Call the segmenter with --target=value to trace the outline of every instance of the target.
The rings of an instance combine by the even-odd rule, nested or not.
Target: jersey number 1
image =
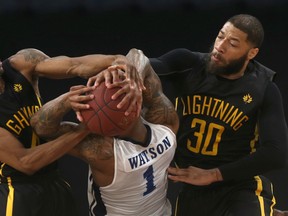
[[[143,175],[144,179],[146,179],[147,183],[146,181],[146,188],[147,190],[143,193],[143,197],[144,196],[152,192],[156,187],[154,184],[154,176],[153,174],[154,172],[152,164],[151,167],[150,165],[146,171],[145,171]]]

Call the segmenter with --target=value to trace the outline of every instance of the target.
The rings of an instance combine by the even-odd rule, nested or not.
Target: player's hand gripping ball
[[[126,130],[136,118],[136,110],[132,112],[127,116],[125,116],[125,112],[128,108],[129,104],[127,102],[121,109],[117,108],[117,106],[122,99],[125,95],[124,94],[119,96],[114,100],[111,99],[111,96],[118,91],[122,87],[106,88],[104,81],[90,93],[94,94],[94,99],[89,101],[90,108],[86,110],[81,110],[81,114],[83,118],[83,123],[85,123],[88,129],[92,132],[100,135],[107,136],[115,136],[123,134]]]

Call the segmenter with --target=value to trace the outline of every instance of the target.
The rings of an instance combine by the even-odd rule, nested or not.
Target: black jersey
[[[183,167],[194,166],[207,169],[218,167],[221,171],[222,175],[224,179],[231,179],[239,177],[250,177],[261,173],[271,168],[267,164],[276,147],[278,153],[282,151],[287,142],[283,110],[282,109],[282,104],[279,105],[280,109],[278,114],[274,113],[275,118],[279,117],[280,124],[274,126],[280,130],[275,133],[277,136],[268,137],[268,132],[263,142],[259,139],[258,128],[260,128],[262,133],[266,133],[268,127],[259,122],[259,115],[266,112],[266,107],[262,104],[267,103],[267,95],[276,94],[275,98],[269,96],[269,100],[281,100],[279,91],[275,84],[271,81],[276,73],[255,61],[250,61],[243,77],[235,80],[226,79],[206,72],[205,69],[206,60],[208,57],[208,53],[198,53],[183,49],[176,49],[156,59],[150,59],[152,66],[163,82],[164,91],[174,103],[176,109],[180,120],[180,126],[177,136],[178,146],[176,151],[175,160],[178,166]],[[261,143],[265,147],[258,151],[258,148]],[[250,171],[246,170],[250,165]],[[263,160],[267,161],[261,165]],[[241,173],[241,168],[245,174]]]
[[[37,96],[31,84],[22,74],[11,67],[9,61],[5,60],[2,64],[4,70],[3,79],[5,82],[5,89],[4,93],[0,95],[0,116],[1,114],[0,122],[0,126],[8,131],[12,134],[22,143],[25,148],[32,148],[43,143],[43,141],[34,133],[32,128],[30,125],[30,119],[33,114],[40,109],[42,103],[41,98]],[[6,164],[0,162],[0,173],[2,177],[20,177],[18,176],[25,177],[25,174],[18,171]],[[38,172],[45,172],[43,171],[49,167],[47,167]],[[54,167],[54,164],[49,166]]]

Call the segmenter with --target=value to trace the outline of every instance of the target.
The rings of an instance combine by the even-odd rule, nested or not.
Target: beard
[[[4,72],[4,69],[2,67],[2,63],[0,59],[0,78],[1,78]]]
[[[212,74],[219,75],[229,75],[236,74],[243,68],[245,63],[247,59],[248,53],[244,54],[244,55],[237,59],[231,60],[228,63],[224,58],[223,60],[222,55],[216,52],[214,52],[210,51],[210,52],[207,59],[206,60],[206,67],[205,67],[207,72]],[[218,56],[216,57],[225,65],[220,66],[211,60],[211,56],[214,55]]]

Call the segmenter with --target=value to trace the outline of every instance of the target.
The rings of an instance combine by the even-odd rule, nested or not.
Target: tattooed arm
[[[179,126],[179,121],[178,116],[175,110],[173,105],[163,92],[161,82],[158,76],[155,72],[150,64],[148,59],[141,50],[131,49],[127,55],[127,57],[134,65],[140,74],[140,75],[144,81],[145,88],[146,88],[143,92],[143,106],[142,115],[144,119],[152,123],[165,125],[172,129],[176,133]]]
[[[45,139],[52,140],[78,127],[77,123],[62,121],[64,116],[72,109],[72,103],[76,104],[77,107],[81,106],[80,102],[89,100],[94,96],[92,95],[86,94],[94,88],[85,86],[80,85],[78,86],[72,86],[69,92],[65,93],[54,99],[45,104],[40,110],[33,115],[30,121],[31,125],[34,129],[37,134]],[[99,154],[103,156],[104,158],[109,156],[109,152],[102,145],[109,141],[111,144],[112,138],[107,138],[106,140],[102,137],[94,134],[90,134],[90,135],[80,142],[78,146],[72,151],[70,153],[75,156],[80,157],[84,160],[84,157],[80,155],[85,152],[85,157],[88,161],[95,154]],[[81,105],[86,106],[85,103]],[[92,155],[91,157],[88,155]]]
[[[29,80],[33,87],[37,95],[40,95],[38,84],[38,77],[41,76],[53,79],[59,79],[70,78],[78,76],[84,78],[88,78],[94,75],[99,73],[103,70],[112,65],[123,64],[128,68],[133,71],[133,67],[128,61],[126,57],[122,55],[112,55],[94,54],[77,57],[60,56],[51,58],[41,51],[36,49],[24,49],[9,58],[9,61],[12,67],[19,71],[21,73]],[[131,91],[130,94],[133,99],[127,110],[129,113],[135,104],[139,103],[140,99],[137,96],[138,91]],[[128,100],[127,97],[123,97],[123,104]],[[88,84],[93,86],[92,80],[89,80]],[[135,77],[131,77],[132,84],[134,81]],[[141,108],[142,107],[138,107],[139,113]],[[138,80],[137,84],[141,86]]]
[[[73,103],[77,104],[77,107],[82,105],[78,102],[90,100],[91,96],[84,93],[89,92],[93,87],[79,86],[81,85],[71,87],[70,92],[64,94],[47,103],[37,112],[33,115],[30,121],[37,134],[44,138],[53,140],[51,142],[57,140],[71,131],[75,130],[78,124],[70,122],[62,122],[63,117],[71,110]],[[78,143],[71,148],[66,153],[79,158],[88,163],[93,170],[93,173],[105,173],[105,175],[101,174],[94,180],[100,185],[104,185],[108,178],[111,179],[113,176],[113,167],[114,163],[113,152],[113,138],[99,136],[95,134],[90,134],[82,140],[79,140]]]
[[[69,92],[65,93],[54,99],[48,102],[43,106],[31,117],[30,122],[31,125],[34,129],[37,134],[42,137],[48,139],[53,139],[69,131],[78,125],[76,123],[66,122],[62,122],[63,118],[72,108],[70,100],[76,97],[78,102],[78,106],[81,106],[80,101],[87,101],[93,98],[93,95],[85,94],[89,92],[94,88],[81,85],[77,86],[72,86]],[[87,107],[88,105],[82,104],[82,106]]]
[[[57,138],[47,142],[44,144],[36,145],[31,148],[25,148],[21,142],[13,135],[9,132],[3,128],[0,128],[0,160],[4,163],[28,175],[32,175],[40,169],[58,159],[65,154],[76,145],[90,133],[82,125],[75,125],[72,127],[70,127],[68,132],[62,135]],[[49,119],[50,122],[49,116],[42,115],[42,119]],[[52,128],[48,128],[47,131],[53,131]],[[55,108],[56,111],[60,109]],[[54,121],[53,119],[50,121]]]

